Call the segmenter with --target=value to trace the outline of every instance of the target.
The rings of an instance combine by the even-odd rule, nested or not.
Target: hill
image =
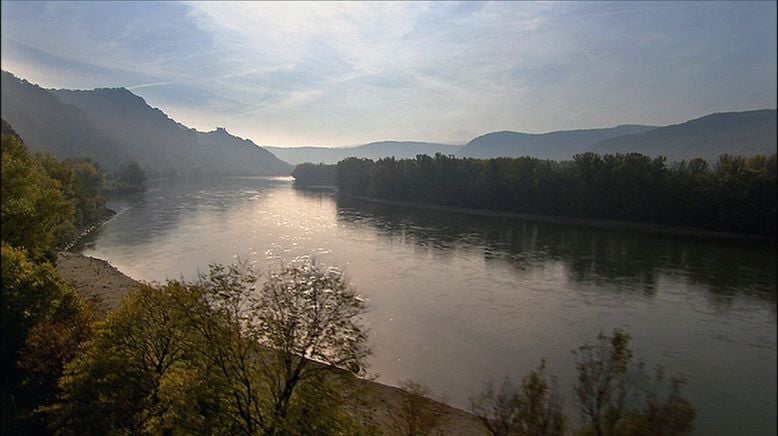
[[[628,134],[639,134],[656,128],[651,126],[635,125],[623,125],[618,127],[581,130],[558,131],[540,134],[534,134],[509,131],[493,132],[477,137],[466,144],[457,154],[463,157],[489,158],[500,157],[513,157],[530,156],[542,159],[563,160],[571,160],[572,156],[605,139]]]
[[[160,110],[149,106],[142,98],[123,88],[107,88],[91,90],[47,90],[2,71],[2,116],[29,145],[32,150],[50,152],[59,158],[78,157],[90,157],[109,171],[114,171],[125,161],[136,161],[148,171],[151,177],[176,175],[189,176],[224,176],[289,175],[294,168],[252,142],[229,134],[223,129],[205,133],[191,129],[173,120]]]
[[[593,145],[586,150],[599,154],[637,152],[654,157],[661,155],[666,156],[670,162],[699,157],[714,162],[718,160],[718,156],[725,153],[748,156],[758,154],[770,154],[776,152],[776,110],[752,110],[754,111],[716,113],[682,123],[659,128],[639,134],[626,135],[604,140]]]
[[[460,146],[435,143],[408,141],[382,141],[351,147],[338,148],[332,147],[294,147],[290,148],[274,147],[266,147],[280,158],[293,164],[309,163],[318,163],[333,164],[347,157],[356,157],[376,160],[385,157],[393,156],[398,159],[405,158],[414,158],[419,154],[425,154],[433,156],[437,153],[441,153],[447,155],[456,153],[460,148]]]
[[[258,175],[289,175],[293,167],[250,141],[232,135],[222,128],[205,133],[191,129],[173,120],[160,110],[149,106],[142,98],[123,88],[112,88],[87,91],[59,90],[53,91],[60,99],[81,109],[119,143],[133,159],[145,166],[157,170],[162,175],[182,174],[197,175],[235,175],[239,176]]]
[[[90,157],[109,171],[115,171],[122,162],[129,160],[127,153],[92,121],[83,111],[73,105],[67,104],[45,89],[3,71],[2,76],[2,91],[1,95],[2,117],[25,142],[31,151],[47,151],[60,159],[75,157]]]
[[[17,134],[10,124],[5,121],[5,119],[0,119],[1,123],[0,134],[4,135],[8,134],[17,138],[21,140],[20,136]]]

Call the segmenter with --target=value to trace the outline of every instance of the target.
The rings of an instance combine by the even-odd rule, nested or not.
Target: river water
[[[105,259],[130,276],[147,281],[195,277],[212,263],[229,263],[239,258],[255,262],[260,270],[303,256],[314,256],[319,262],[340,267],[357,290],[368,298],[370,310],[365,316],[373,351],[370,370],[382,383],[395,384],[408,378],[428,386],[451,404],[464,408],[489,378],[499,382],[505,375],[517,380],[545,358],[549,372],[556,375],[569,412],[576,415],[571,386],[575,378],[573,349],[600,333],[622,328],[632,335],[635,354],[649,366],[662,365],[671,373],[683,373],[690,380],[684,392],[698,410],[697,434],[776,435],[776,249],[759,243],[683,238],[569,225],[547,224],[389,206],[340,197],[332,193],[296,190],[288,179],[243,178],[202,181],[155,182],[147,192],[108,203],[119,214],[84,240],[80,249],[84,254]]]

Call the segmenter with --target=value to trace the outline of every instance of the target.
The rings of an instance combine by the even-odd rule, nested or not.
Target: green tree
[[[348,414],[343,411],[342,389],[333,385],[334,380],[346,381],[344,368],[358,373],[363,367],[367,349],[358,318],[365,305],[345,284],[339,272],[310,263],[290,266],[270,275],[261,287],[252,269],[242,264],[225,267],[216,265],[196,283],[169,282],[161,287],[144,286],[125,300],[122,307],[103,322],[88,347],[67,366],[60,385],[63,392],[58,402],[47,410],[53,415],[54,428],[63,433],[135,434],[139,433],[254,434],[340,434],[354,428]]]
[[[135,161],[123,163],[118,170],[116,178],[117,180],[124,190],[135,190],[139,191],[145,189],[145,182],[147,179],[147,175],[143,168]]]
[[[35,408],[52,399],[55,382],[65,364],[74,356],[81,341],[89,335],[91,320],[89,312],[73,290],[66,285],[49,263],[36,263],[29,260],[25,251],[11,247],[4,243],[2,247],[2,291],[0,295],[2,334],[2,395],[4,423],[8,422],[11,429],[16,425],[28,425],[37,420],[29,413]]]
[[[74,159],[66,162],[71,166],[74,175],[73,188],[75,200],[75,208],[76,212],[75,223],[78,228],[83,228],[98,222],[105,215],[105,201],[102,196],[104,180],[103,172],[97,164],[89,159]]]
[[[12,135],[2,135],[2,178],[0,184],[2,191],[0,197],[0,224],[3,242],[15,247],[22,248],[34,259],[42,257],[54,259],[54,247],[59,242],[64,242],[65,236],[71,232],[74,210],[73,202],[68,199],[63,191],[61,182],[50,177],[43,166],[30,156],[24,144]]]
[[[165,433],[177,429],[200,433],[221,428],[218,387],[223,383],[213,374],[205,370],[194,345],[205,346],[194,341],[187,311],[199,304],[197,290],[173,281],[166,285],[158,288],[147,285],[142,286],[124,300],[121,309],[111,313],[96,329],[95,336],[86,349],[69,364],[60,383],[62,393],[58,402],[47,410],[52,416],[53,429],[62,434],[120,434]]]
[[[302,186],[335,186],[337,183],[337,165],[327,165],[322,163],[318,164],[304,163],[296,166],[291,175],[295,178],[295,185]]]

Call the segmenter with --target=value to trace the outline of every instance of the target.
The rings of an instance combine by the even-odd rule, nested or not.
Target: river
[[[339,197],[332,193],[294,189],[289,179],[239,178],[204,181],[154,182],[145,193],[108,202],[119,214],[80,243],[81,253],[106,260],[133,278],[149,281],[195,277],[212,263],[229,263],[239,258],[256,263],[260,271],[303,256],[314,256],[319,262],[342,267],[349,281],[370,301],[366,318],[373,350],[369,372],[390,385],[409,378],[426,385],[451,404],[465,408],[469,398],[480,391],[487,380],[500,381],[505,375],[517,380],[545,358],[549,372],[556,375],[569,413],[576,415],[571,386],[575,378],[573,349],[586,340],[620,327],[632,335],[634,353],[650,367],[661,364],[671,373],[683,373],[690,380],[684,392],[698,410],[697,434],[775,435],[776,429],[776,249],[763,243],[676,237],[573,225],[549,224],[398,207]]]

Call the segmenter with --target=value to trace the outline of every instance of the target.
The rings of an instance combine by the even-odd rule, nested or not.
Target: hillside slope
[[[307,162],[333,164],[347,157],[356,157],[376,160],[385,157],[393,156],[398,159],[405,158],[413,158],[420,153],[433,156],[437,153],[447,154],[454,154],[459,150],[460,146],[444,144],[413,141],[380,141],[353,147],[338,148],[334,147],[294,147],[290,148],[274,147],[266,147],[280,158],[293,164],[298,164]]]
[[[109,171],[117,169],[120,164],[129,159],[126,151],[96,125],[83,111],[73,105],[67,104],[45,89],[3,71],[1,100],[3,120],[9,123],[32,151],[46,151],[61,159],[76,157],[90,157]]]
[[[174,121],[159,109],[150,107],[142,98],[123,88],[89,90],[87,91],[59,90],[53,91],[60,99],[81,109],[126,150],[130,157],[148,168],[152,168],[162,175],[237,175],[241,176],[256,175],[289,175],[293,167],[250,141],[233,136],[222,129],[207,133],[198,132]]]
[[[2,71],[2,117],[25,141],[32,151],[47,151],[59,158],[86,157],[93,159],[109,172],[115,171],[123,162],[136,161],[153,177],[178,175],[185,176],[228,176],[289,175],[293,167],[250,141],[229,134],[223,129],[204,133],[188,128],[172,119],[159,109],[150,107],[142,98],[123,88],[84,90],[48,90]]]
[[[776,110],[756,110],[752,111],[716,113],[682,123],[659,128],[640,134],[621,136],[605,140],[593,145],[586,150],[600,154],[637,152],[654,157],[659,155],[666,156],[670,162],[698,157],[711,161],[717,161],[719,155],[725,153],[739,155],[771,154],[776,152]]]
[[[509,131],[493,132],[478,137],[470,141],[458,152],[459,156],[482,158],[531,156],[542,159],[563,160],[570,160],[573,155],[582,151],[601,140],[628,134],[639,134],[651,130],[653,126],[631,125],[623,125],[619,127],[595,129],[560,131],[538,134],[533,134]]]

